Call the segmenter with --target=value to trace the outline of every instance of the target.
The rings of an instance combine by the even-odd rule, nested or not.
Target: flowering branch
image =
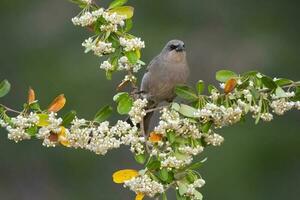
[[[117,88],[118,92],[113,98],[119,114],[129,116],[132,123],[120,120],[112,126],[107,119],[113,112],[112,106],[106,106],[100,109],[92,120],[78,118],[75,111],[71,111],[63,117],[59,117],[57,113],[63,108],[66,102],[64,95],[57,96],[46,109],[41,109],[33,89],[29,89],[27,101],[22,111],[17,111],[0,104],[0,125],[8,130],[8,139],[18,142],[31,139],[40,139],[45,147],[63,146],[69,148],[80,148],[102,155],[123,145],[129,146],[130,150],[134,155],[136,161],[143,166],[139,171],[131,169],[122,170],[113,174],[113,181],[128,188],[136,193],[136,200],[141,200],[146,196],[157,199],[160,197],[164,200],[168,199],[165,191],[174,188],[178,200],[202,200],[202,194],[198,191],[205,183],[198,171],[206,160],[196,161],[195,157],[203,152],[207,146],[220,146],[224,140],[222,136],[216,133],[221,127],[233,125],[244,119],[247,114],[251,114],[257,124],[261,121],[271,121],[274,114],[281,115],[292,109],[300,109],[300,82],[284,79],[271,78],[258,72],[253,71],[238,75],[233,71],[222,70],[217,72],[216,78],[220,83],[219,87],[211,85],[205,86],[204,81],[198,81],[194,88],[186,85],[180,85],[173,89],[177,96],[182,99],[183,103],[172,102],[168,105],[148,109],[148,100],[143,98],[143,93],[137,85],[138,81],[134,74],[145,64],[141,60],[141,51],[145,46],[143,41],[129,33],[132,26],[133,7],[124,5],[128,0],[114,0],[107,9],[100,7],[93,0],[71,0],[83,9],[72,21],[74,25],[84,27],[92,31],[94,35],[85,40],[82,45],[86,52],[92,52],[99,57],[104,57],[108,59],[100,64],[100,68],[105,70],[107,78],[111,79],[114,72],[123,71],[126,75]],[[160,111],[160,118],[158,123],[150,133],[146,133],[144,122],[146,115],[155,111]],[[5,80],[0,83],[0,98],[5,96],[9,92],[10,86],[9,82]],[[123,92],[127,85],[131,88],[130,92]],[[8,111],[17,114],[17,116],[8,116]],[[208,92],[204,92],[207,87]]]

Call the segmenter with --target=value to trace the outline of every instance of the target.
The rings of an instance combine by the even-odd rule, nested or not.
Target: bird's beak
[[[185,49],[184,45],[180,45],[176,48],[176,52],[181,52],[185,50]]]

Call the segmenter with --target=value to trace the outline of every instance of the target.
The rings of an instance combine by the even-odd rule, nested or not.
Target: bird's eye
[[[176,45],[170,45],[170,50],[174,50],[178,47]]]

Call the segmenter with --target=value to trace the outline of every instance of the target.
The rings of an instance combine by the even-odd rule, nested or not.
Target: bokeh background
[[[160,50],[169,39],[178,38],[186,42],[189,60],[192,72],[191,83],[201,79],[214,84],[214,75],[217,70],[225,68],[241,72],[255,69],[271,76],[280,76],[300,80],[300,14],[299,9],[300,1],[286,0],[263,1],[259,0],[187,0],[183,1],[165,0],[128,1],[136,7],[134,32],[146,41],[147,47],[144,51],[143,60],[149,62]],[[65,0],[42,1],[38,0],[1,0],[0,13],[0,79],[8,78],[12,84],[12,92],[1,103],[9,104],[12,108],[20,108],[25,100],[28,86],[34,87],[42,105],[46,106],[57,94],[64,93],[68,99],[66,110],[75,109],[81,117],[91,118],[100,107],[111,102],[115,87],[121,76],[115,76],[113,81],[106,81],[104,74],[99,68],[100,61],[92,55],[83,53],[81,43],[90,33],[71,24],[70,19],[78,13],[79,9]],[[254,126],[252,121],[218,131],[227,139],[221,148],[208,148],[202,157],[208,157],[208,161],[200,171],[208,184],[201,190],[207,200],[268,200],[298,200],[300,196],[300,137],[299,128],[300,112],[293,111],[282,117],[276,118],[273,123]],[[101,157],[85,151],[59,148],[49,149],[42,147],[39,141],[28,141],[17,145],[7,139],[5,130],[0,130],[0,200],[7,200],[121,200],[134,199],[134,194],[111,182],[111,174],[118,169],[137,167],[134,163],[131,155],[126,148],[108,153],[106,157]],[[99,0],[99,3],[108,4],[105,0]]]

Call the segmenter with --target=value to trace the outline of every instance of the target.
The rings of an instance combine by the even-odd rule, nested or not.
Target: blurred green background
[[[149,62],[160,50],[169,39],[177,38],[185,40],[192,73],[191,83],[201,79],[214,84],[214,75],[217,70],[224,68],[242,72],[255,69],[272,76],[280,76],[300,80],[300,36],[299,11],[300,1],[286,0],[261,1],[263,0],[188,0],[182,1],[166,0],[130,1],[136,8],[134,32],[145,40],[147,47],[144,51],[143,60]],[[115,76],[113,81],[106,81],[104,74],[99,68],[100,61],[92,55],[84,55],[81,43],[90,33],[81,28],[73,26],[69,20],[79,12],[78,8],[65,0],[42,1],[38,0],[1,0],[0,13],[0,79],[7,78],[12,84],[12,92],[1,102],[19,109],[25,100],[28,86],[34,87],[42,105],[46,106],[57,94],[64,93],[68,99],[66,110],[75,109],[81,117],[91,118],[99,107],[111,102],[115,87],[121,76]],[[300,153],[299,112],[293,111],[283,117],[279,117],[271,123],[254,126],[252,121],[218,131],[225,137],[225,143],[219,148],[209,148],[201,157],[208,157],[208,161],[200,171],[207,183],[202,191],[206,199],[211,200],[277,200],[281,199],[300,200]],[[5,131],[0,129],[0,200],[80,200],[84,199],[95,200],[127,200],[134,199],[134,194],[111,182],[111,174],[118,169],[137,167],[134,163],[132,156],[126,148],[108,153],[104,158],[85,151],[59,148],[43,148],[40,141],[28,141],[17,145],[7,140]],[[99,3],[107,4],[107,1],[99,0]]]

